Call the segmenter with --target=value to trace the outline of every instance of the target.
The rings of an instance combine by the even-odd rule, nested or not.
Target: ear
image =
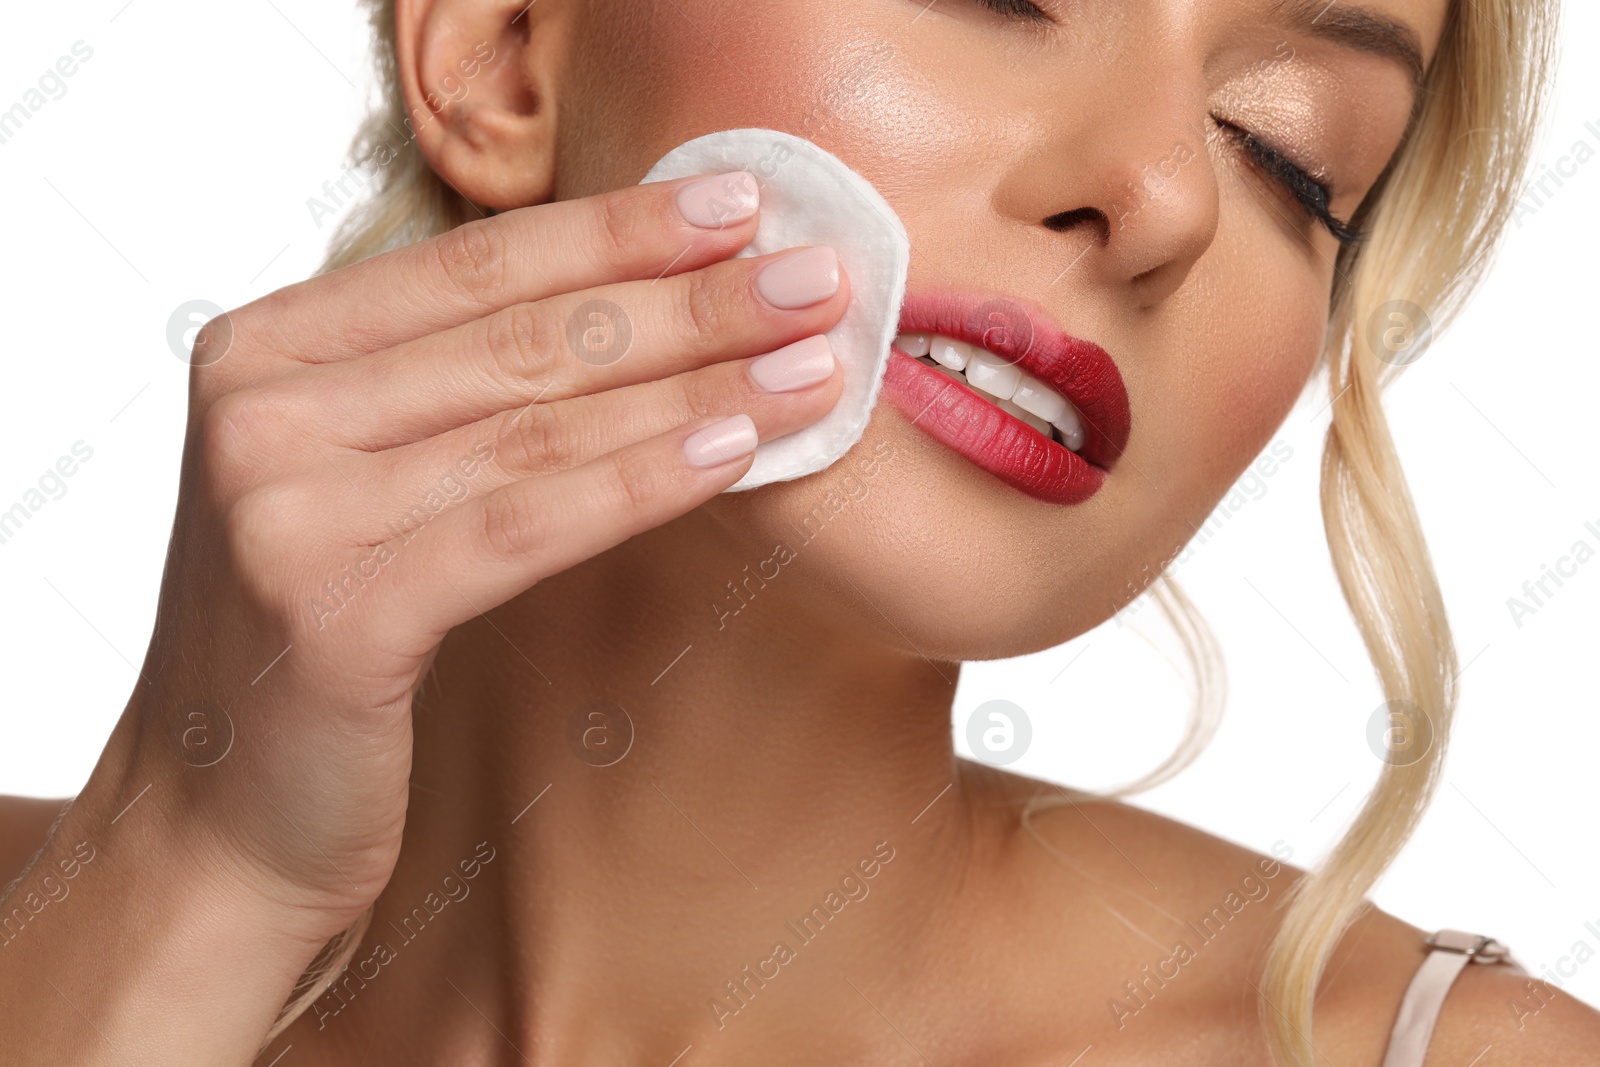
[[[529,4],[497,0],[395,0],[396,68],[406,101],[409,132],[433,170],[468,200],[499,211],[548,201],[553,194],[555,157],[554,82],[566,20],[555,16],[561,0],[537,0]]]

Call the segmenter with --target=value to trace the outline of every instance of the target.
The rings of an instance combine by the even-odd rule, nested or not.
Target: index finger
[[[249,336],[256,321],[271,315],[271,329],[262,332],[283,354],[305,362],[322,363],[353,357],[457,326],[514,304],[616,282],[658,277],[696,269],[735,254],[755,236],[760,186],[751,172],[740,170],[637,185],[582,198],[520,208],[463,224],[443,234],[372,257],[268,295],[229,314],[234,337]]]

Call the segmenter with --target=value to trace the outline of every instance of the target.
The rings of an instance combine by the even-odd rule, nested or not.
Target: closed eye
[[[1049,16],[1030,0],[975,0],[979,5],[1004,16],[1023,19],[1030,21],[1050,21]]]
[[[1355,246],[1367,235],[1364,231],[1337,217],[1329,210],[1330,190],[1277,150],[1260,139],[1250,131],[1213,115],[1213,120],[1236,141],[1255,165],[1286,190],[1296,201],[1308,218],[1321,224],[1345,247]]]

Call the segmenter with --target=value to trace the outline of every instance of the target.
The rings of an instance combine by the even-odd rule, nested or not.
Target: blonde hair
[[[1363,908],[1367,893],[1413,832],[1437,784],[1456,703],[1457,659],[1438,584],[1381,404],[1381,394],[1403,367],[1379,337],[1395,301],[1407,302],[1409,317],[1424,316],[1423,341],[1451,321],[1480,281],[1513,210],[1544,111],[1557,42],[1557,0],[1454,0],[1407,136],[1356,217],[1370,234],[1359,247],[1340,250],[1324,357],[1332,416],[1323,451],[1321,501],[1327,540],[1344,596],[1363,638],[1385,700],[1421,715],[1434,740],[1420,759],[1385,761],[1359,815],[1320,866],[1294,885],[1260,977],[1260,1008],[1274,1060],[1303,1067],[1313,1064],[1312,1011],[1318,985],[1335,946]],[[351,147],[351,163],[377,172],[371,194],[337,228],[321,273],[435,235],[486,214],[439,179],[415,144],[396,70],[393,0],[364,0],[370,8],[383,101],[365,120]],[[1174,626],[1193,665],[1196,694],[1188,735],[1172,756],[1140,781],[1109,796],[1149,787],[1179,772],[1198,755],[1221,713],[1220,657],[1208,629],[1171,577],[1163,575],[1150,591]],[[306,971],[262,1046],[302,1015],[350,963],[371,917],[371,911],[329,944]],[[1037,810],[1066,799],[1044,796],[1024,809],[1024,823]]]

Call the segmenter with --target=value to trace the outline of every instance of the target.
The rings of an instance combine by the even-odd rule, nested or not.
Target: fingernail
[[[752,174],[744,169],[702,179],[682,187],[677,194],[678,210],[687,221],[700,228],[714,229],[745,220],[754,215],[759,206],[759,187]]]
[[[777,393],[799,390],[827,380],[832,375],[836,362],[826,335],[818,334],[790,344],[760,357],[749,364],[749,374],[758,386],[766,392]]]
[[[689,435],[683,445],[685,459],[690,466],[698,468],[712,467],[744,457],[756,448],[758,441],[757,431],[753,420],[747,414],[739,414],[709,425]]]
[[[834,294],[840,285],[837,255],[831,246],[815,246],[792,252],[768,264],[757,274],[757,288],[763,298],[779,309],[796,309],[812,305]]]

